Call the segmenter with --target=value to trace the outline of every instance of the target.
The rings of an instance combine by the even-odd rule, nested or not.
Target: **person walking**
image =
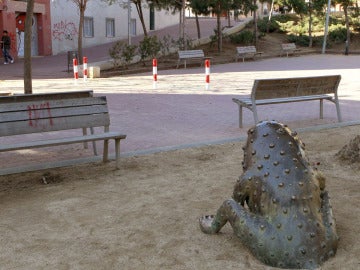
[[[14,63],[14,59],[13,58],[10,54],[9,51],[11,47],[11,40],[6,29],[5,31],[4,29],[3,34],[1,40],[1,45],[2,51],[4,58],[4,64],[9,64],[9,59],[10,61],[10,63]]]

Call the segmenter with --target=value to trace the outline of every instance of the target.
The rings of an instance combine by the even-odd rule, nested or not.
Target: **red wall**
[[[34,13],[37,19],[38,33],[38,55],[52,55],[51,32],[51,23],[50,4],[50,0],[35,0],[35,4]],[[7,0],[3,0],[3,3],[0,3],[0,27],[1,35],[3,30],[7,30],[12,40],[11,54],[16,57],[17,55],[16,32],[16,17],[18,13],[26,12],[26,2],[13,1]]]

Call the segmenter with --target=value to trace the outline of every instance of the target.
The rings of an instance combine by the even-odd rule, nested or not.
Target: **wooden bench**
[[[68,144],[81,143],[100,141],[104,141],[103,156],[103,162],[108,161],[108,148],[109,140],[113,139],[115,143],[116,168],[119,168],[120,148],[120,140],[126,138],[126,135],[116,132],[109,132],[110,120],[106,97],[92,97],[92,91],[85,91],[81,92],[69,92],[48,94],[30,95],[18,95],[0,98],[0,137],[38,133],[43,133],[45,138],[46,132],[51,132],[53,138],[38,140],[23,141],[10,144],[0,144],[0,152],[55,146]],[[88,134],[84,133],[78,136],[70,135],[63,136],[65,130],[84,129],[97,127],[103,127],[104,132]],[[54,138],[55,131],[62,131],[60,138]]]
[[[203,62],[203,60],[210,59],[212,58],[210,57],[205,57],[203,50],[179,50],[178,53],[179,57],[177,65],[177,69],[179,66],[181,61],[184,61],[184,68],[186,68],[187,60],[193,60],[200,61],[202,66]]]
[[[289,54],[295,54],[295,53],[300,51],[301,50],[297,48],[295,43],[283,43],[285,44],[281,44],[281,52],[280,56],[281,56],[285,53],[287,58]]]
[[[236,61],[237,62],[239,58],[243,58],[242,59],[244,63],[245,58],[250,58],[255,59],[255,56],[261,56],[262,54],[262,52],[257,52],[256,47],[254,46],[244,46],[242,47],[236,47],[237,52],[236,55],[235,59]]]
[[[255,80],[253,86],[250,98],[240,98],[242,99],[235,98],[231,99],[239,106],[239,127],[243,128],[243,107],[244,107],[252,111],[254,116],[255,124],[259,122],[257,111],[257,106],[262,105],[293,102],[305,101],[320,100],[320,119],[323,119],[323,100],[327,100],[333,102],[336,106],[338,121],[342,121],[337,91],[341,79],[341,75],[330,75],[328,76],[292,78],[270,79],[263,79]]]

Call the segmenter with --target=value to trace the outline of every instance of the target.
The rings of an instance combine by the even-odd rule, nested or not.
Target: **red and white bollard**
[[[206,90],[209,90],[210,88],[210,61],[211,60],[207,59],[205,61],[205,74]]]
[[[74,58],[73,61],[73,69],[75,82],[77,83],[78,77],[79,79],[78,70],[78,62],[77,58]]]
[[[154,58],[153,61],[153,89],[156,89],[157,87],[157,59]]]
[[[86,81],[88,76],[88,69],[87,65],[88,61],[87,57],[84,56],[83,59],[83,77],[84,81]]]

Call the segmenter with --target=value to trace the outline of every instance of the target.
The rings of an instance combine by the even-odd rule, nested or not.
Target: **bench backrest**
[[[182,51],[178,51],[178,54],[180,59],[193,58],[200,58],[204,57],[204,53],[203,50],[184,50]]]
[[[254,83],[251,95],[252,99],[259,100],[264,99],[281,98],[301,96],[315,95],[328,94],[333,94],[337,95],[337,89],[341,79],[341,75],[330,75],[328,76],[307,77],[295,78],[265,79],[255,80]]]
[[[4,96],[0,96],[0,107],[2,103],[10,103],[26,101],[39,101],[44,100],[59,99],[80,98],[89,97],[93,96],[93,90],[85,90],[81,91],[61,92],[46,93],[28,94],[19,94]]]
[[[281,44],[282,50],[295,50],[296,48],[296,47],[295,43],[283,43],[285,44]]]
[[[245,46],[241,47],[236,47],[237,51],[238,54],[249,53],[256,53],[256,49],[255,46]]]
[[[0,105],[0,136],[4,136],[52,131],[104,126],[107,132],[110,123],[110,119],[107,105],[106,96],[101,97],[93,97],[75,98],[34,100],[26,101],[5,103]]]

